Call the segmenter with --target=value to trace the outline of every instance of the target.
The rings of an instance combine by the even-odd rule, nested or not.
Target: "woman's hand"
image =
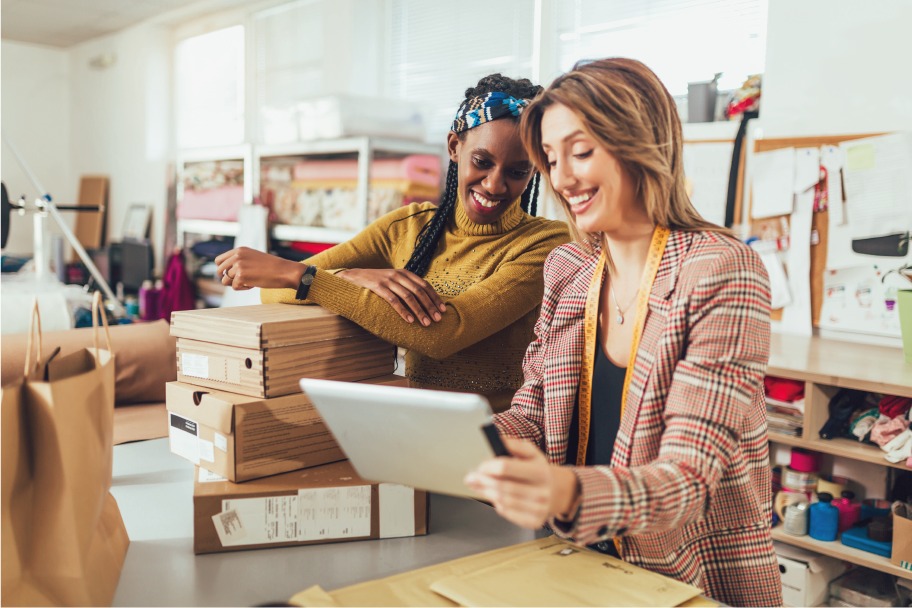
[[[230,286],[237,291],[249,289],[253,287],[270,288],[289,288],[296,289],[306,268],[306,265],[287,260],[245,247],[239,247],[218,256],[214,261],[218,266],[217,271],[223,285]]]
[[[535,529],[542,527],[550,516],[564,514],[576,503],[579,493],[579,484],[575,474],[568,468],[551,465],[541,451],[530,442],[510,437],[502,437],[504,444],[513,457],[500,457],[484,462],[464,479],[467,485],[491,502],[502,517],[524,528]]]
[[[441,321],[441,313],[446,311],[445,305],[433,287],[422,278],[412,272],[401,269],[351,269],[338,272],[336,275],[372,292],[387,301],[406,322],[412,323],[417,317],[424,326],[429,326],[432,321]]]

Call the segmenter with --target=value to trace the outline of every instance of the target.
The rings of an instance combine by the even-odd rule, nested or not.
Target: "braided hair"
[[[415,248],[404,269],[423,277],[427,272],[441,237],[458,199],[458,164],[451,161],[448,167],[444,192],[439,205],[428,222],[424,224],[416,238]],[[543,87],[534,84],[528,79],[513,79],[497,73],[482,78],[475,86],[465,90],[465,99],[460,105],[461,109],[470,99],[494,92],[501,92],[518,99],[532,99],[543,91]],[[521,197],[520,205],[523,211],[536,216],[540,176],[536,171]],[[457,135],[460,141],[465,141],[466,133],[463,131]]]

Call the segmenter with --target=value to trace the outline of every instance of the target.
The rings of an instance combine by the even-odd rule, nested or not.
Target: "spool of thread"
[[[791,449],[790,468],[796,471],[808,473],[817,473],[820,469],[820,454],[812,451],[806,450],[802,448],[795,447]]]
[[[812,505],[809,509],[809,535],[816,540],[825,541],[836,541],[838,530],[839,511],[837,507],[831,504],[833,498],[831,494],[825,493],[818,494],[819,502]]]
[[[783,473],[782,484],[783,488],[795,492],[810,493],[816,490],[818,479],[817,473],[813,472],[798,471],[788,466]]]
[[[861,508],[861,504],[853,501],[855,496],[853,492],[846,490],[841,493],[841,498],[833,500],[833,503],[839,510],[838,532],[840,533],[852,528],[854,524],[860,520]]]
[[[847,478],[836,476],[826,476],[824,477],[819,477],[818,479],[816,491],[819,493],[829,493],[835,497],[839,497],[847,490],[847,486],[849,482]]]
[[[784,530],[788,534],[796,536],[803,536],[808,534],[808,525],[809,521],[808,514],[809,505],[805,502],[799,502],[788,506],[785,511]]]
[[[878,542],[892,542],[893,538],[893,523],[891,518],[886,516],[878,516],[873,518],[871,522],[867,527],[868,538]]]
[[[784,490],[776,494],[774,501],[774,510],[781,520],[785,521],[786,508],[791,505],[803,502],[807,502],[807,498],[804,493],[794,492]]]

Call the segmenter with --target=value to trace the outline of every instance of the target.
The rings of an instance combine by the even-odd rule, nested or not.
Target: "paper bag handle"
[[[28,377],[31,371],[35,370],[40,366],[42,347],[42,337],[40,315],[37,296],[35,297],[33,303],[30,322],[25,362],[24,376]],[[35,335],[36,321],[37,323],[37,348],[34,365],[30,367],[30,362],[34,337]]]
[[[92,309],[93,333],[93,341],[96,354],[96,358],[99,351],[98,326],[98,317],[100,313],[104,329],[108,352],[113,353],[106,314],[104,313],[102,296],[100,291],[95,291],[93,296]]]

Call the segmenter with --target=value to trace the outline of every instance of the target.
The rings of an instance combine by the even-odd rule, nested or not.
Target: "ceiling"
[[[61,47],[68,47],[102,35],[111,33],[188,4],[187,0],[2,0],[0,19],[0,36],[4,39]]]

